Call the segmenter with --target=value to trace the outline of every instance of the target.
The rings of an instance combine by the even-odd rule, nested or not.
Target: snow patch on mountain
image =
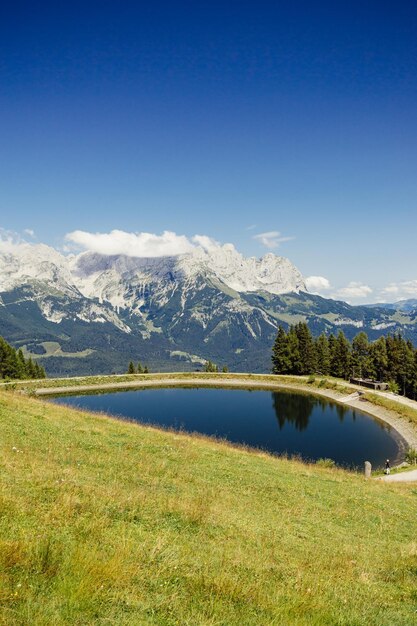
[[[112,324],[124,332],[129,334],[132,330],[127,325],[123,323],[114,311],[99,306],[95,304],[86,303],[76,315],[76,317],[82,321],[87,322],[105,323],[107,322]]]
[[[254,257],[246,258],[236,250],[232,244],[217,245],[210,248],[196,247],[192,252],[174,257],[142,258],[121,255],[106,256],[88,251],[79,255],[66,257],[51,247],[41,244],[22,243],[12,245],[0,241],[0,291],[6,291],[35,280],[47,283],[56,290],[73,295],[78,292],[87,297],[109,302],[115,307],[133,308],[139,297],[152,285],[170,285],[170,292],[180,282],[185,282],[188,288],[192,288],[198,276],[215,277],[235,292],[265,291],[276,295],[291,292],[307,291],[301,274],[289,260],[270,253],[259,259]]]
[[[8,242],[0,241],[0,292],[9,291],[19,286],[29,284],[34,281],[48,284],[51,289],[72,296],[79,295],[71,274],[67,259],[53,248],[42,244],[21,243],[12,245]]]
[[[301,274],[289,260],[270,253],[261,258],[246,258],[230,244],[223,245],[215,244],[197,246],[190,252],[178,256],[145,258],[122,255],[108,256],[94,252],[85,252],[78,255],[65,256],[49,246],[39,244],[0,242],[0,293],[24,286],[25,299],[36,301],[46,320],[59,324],[66,319],[78,319],[84,322],[110,323],[127,334],[133,331],[125,322],[127,313],[134,321],[133,325],[146,339],[153,333],[161,330],[148,319],[149,310],[162,311],[170,302],[174,302],[170,323],[173,328],[189,310],[191,319],[206,329],[213,318],[221,312],[229,325],[238,316],[252,338],[260,332],[260,321],[274,327],[268,315],[244,301],[243,294],[253,292],[267,292],[274,295],[307,290]],[[205,292],[208,287],[218,294],[206,301]]]
[[[363,328],[364,324],[365,323],[361,320],[353,320],[349,318],[338,318],[340,319],[336,319],[333,321],[334,325],[339,326],[353,326],[357,328]]]
[[[50,321],[57,324],[61,323],[63,319],[67,319],[68,315],[65,310],[59,309],[54,308],[53,302],[48,300],[43,300],[38,303],[40,309],[42,313],[46,320]]]
[[[372,324],[372,329],[375,330],[383,330],[396,326],[396,322],[383,322],[379,323],[376,323]]]
[[[237,292],[244,292],[265,291],[277,295],[290,292],[307,291],[303,276],[288,259],[270,253],[259,259],[255,257],[246,258],[236,250],[232,243],[208,249],[196,248],[192,253],[178,257],[178,266],[186,276],[192,277],[198,274],[214,275],[230,288]]]

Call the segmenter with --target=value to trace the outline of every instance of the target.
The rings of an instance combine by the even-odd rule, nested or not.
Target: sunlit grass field
[[[417,486],[385,484],[337,469],[329,469],[232,447],[205,438],[165,432],[75,410],[8,392],[0,392],[1,459],[0,482],[0,623],[6,625],[160,625],[219,626],[282,625],[411,626],[417,623]]]

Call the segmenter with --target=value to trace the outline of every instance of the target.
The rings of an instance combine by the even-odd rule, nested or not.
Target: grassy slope
[[[417,410],[414,408],[384,397],[379,395],[376,393],[366,392],[365,396],[368,400],[374,404],[385,408],[396,413],[400,417],[404,419],[417,426]]]
[[[416,533],[417,489],[411,485],[389,485],[366,481],[362,477],[237,449],[205,439],[159,431],[77,411],[1,391],[0,555],[1,625],[115,624],[136,626],[144,624],[182,625],[347,625],[388,626],[417,624],[417,548]]]

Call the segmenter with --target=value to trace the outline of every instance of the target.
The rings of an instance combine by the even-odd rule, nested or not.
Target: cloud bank
[[[350,281],[347,286],[346,286],[333,290],[329,280],[322,276],[313,276],[315,275],[305,278],[306,285],[309,292],[317,295],[321,295],[328,298],[345,301],[351,303],[358,300],[362,302],[369,299],[374,290],[369,286],[359,281]],[[417,280],[416,282],[416,294],[417,292]],[[371,297],[374,301],[375,296]]]
[[[170,231],[165,231],[160,235],[149,233],[130,233],[119,230],[114,230],[109,233],[90,233],[85,231],[77,230],[66,235],[66,240],[80,248],[106,255],[117,255],[121,254],[134,257],[152,257],[175,256],[191,252],[196,247],[186,236],[180,235]]]
[[[305,278],[305,283],[309,292],[313,293],[318,294],[331,288],[330,281],[326,278],[322,276],[310,276]]]
[[[345,300],[349,302],[352,299],[360,299],[367,298],[372,292],[373,294],[373,289],[367,285],[357,281],[352,281],[345,287],[338,290],[331,296],[340,299]]]
[[[383,299],[391,302],[393,298],[397,300],[416,298],[417,296],[417,279],[415,280],[406,281],[395,283],[391,283],[381,291]]]
[[[195,235],[190,238],[184,235],[178,235],[171,231],[165,231],[160,235],[149,233],[130,233],[119,230],[114,230],[109,233],[91,233],[86,231],[76,230],[66,235],[65,239],[77,249],[95,252],[104,255],[122,255],[145,258],[171,256],[177,256],[189,253],[198,249],[203,249],[208,252],[213,252],[217,250],[236,249],[231,243],[222,244],[207,235]],[[70,251],[70,247],[66,251]]]

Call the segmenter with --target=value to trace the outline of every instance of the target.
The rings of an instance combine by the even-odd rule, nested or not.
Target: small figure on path
[[[385,469],[384,473],[387,475],[391,474],[390,473],[390,463],[389,459],[387,459],[385,465]]]

